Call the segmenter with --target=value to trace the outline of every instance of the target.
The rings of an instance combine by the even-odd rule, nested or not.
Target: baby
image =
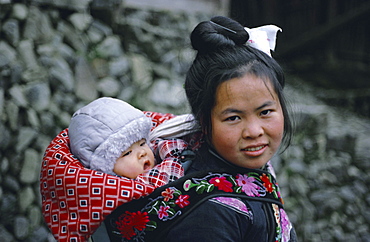
[[[139,174],[148,173],[156,164],[155,156],[148,143],[148,138],[151,127],[151,119],[145,116],[143,112],[121,100],[112,98],[104,97],[96,100],[76,111],[72,117],[68,132],[70,140],[70,147],[72,154],[76,156],[84,166],[90,169],[100,171],[109,174],[133,179],[137,178]],[[165,179],[164,183],[171,181],[175,175],[176,179],[184,174],[180,164],[172,159],[168,160],[162,164],[156,166],[156,171],[149,174],[162,174],[160,179]],[[175,142],[175,148],[186,149],[185,143],[180,140]],[[160,155],[169,159],[168,155]],[[145,179],[149,181],[148,174]],[[164,172],[167,176],[162,176]]]

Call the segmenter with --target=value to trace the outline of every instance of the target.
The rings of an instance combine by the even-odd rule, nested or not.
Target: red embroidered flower
[[[228,181],[227,181],[225,177],[217,177],[210,179],[210,181],[209,182],[215,186],[218,187],[219,190],[222,190],[226,192],[233,192],[232,185],[232,183]]]
[[[170,188],[165,188],[167,189],[160,194],[164,197],[164,201],[166,201],[166,202],[173,198],[173,196],[174,190]]]
[[[189,195],[180,195],[176,201],[175,202],[180,208],[184,208],[184,207],[189,205],[191,203],[188,201]]]
[[[270,194],[271,193],[272,193],[274,189],[273,186],[273,185],[270,180],[268,176],[266,174],[262,174],[264,175],[260,176],[260,178],[262,181],[264,186]]]
[[[168,217],[168,212],[167,212],[170,208],[169,206],[165,206],[164,208],[164,206],[160,206],[159,210],[158,211],[158,215],[159,219],[163,219],[164,217]]]
[[[141,211],[131,213],[131,212],[126,211],[125,213],[121,215],[118,219],[119,220],[115,222],[118,230],[120,230],[120,234],[126,239],[130,239],[136,234],[134,229],[136,229],[140,231],[144,230],[146,228],[146,224],[149,222],[149,218],[147,212],[139,212]]]

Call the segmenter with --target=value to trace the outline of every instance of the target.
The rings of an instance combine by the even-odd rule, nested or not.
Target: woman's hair
[[[228,80],[241,77],[248,73],[260,78],[266,82],[270,81],[279,99],[282,109],[284,117],[284,133],[283,142],[285,148],[289,145],[292,134],[292,126],[284,96],[282,91],[285,81],[284,74],[279,64],[272,58],[263,52],[245,45],[249,37],[244,27],[237,22],[229,18],[219,16],[211,19],[211,21],[205,21],[198,24],[190,35],[192,47],[198,52],[194,61],[187,74],[185,84],[186,95],[194,115],[201,125],[203,130],[207,135],[208,140],[212,132],[211,119],[211,112],[215,104],[216,92],[219,85]]]

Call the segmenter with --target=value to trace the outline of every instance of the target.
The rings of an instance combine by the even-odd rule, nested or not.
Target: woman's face
[[[238,166],[247,168],[256,169],[263,167],[272,157],[278,149],[283,136],[284,126],[284,118],[281,106],[278,97],[269,81],[265,83],[262,79],[250,74],[247,74],[240,78],[236,78],[223,82],[218,88],[216,92],[216,102],[214,107],[211,112],[212,133],[211,140],[214,149],[226,160]]]

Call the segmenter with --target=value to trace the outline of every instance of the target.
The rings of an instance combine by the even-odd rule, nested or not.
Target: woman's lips
[[[269,145],[259,145],[255,146],[250,146],[245,148],[241,150],[242,152],[249,156],[258,156],[262,155],[268,146]]]

